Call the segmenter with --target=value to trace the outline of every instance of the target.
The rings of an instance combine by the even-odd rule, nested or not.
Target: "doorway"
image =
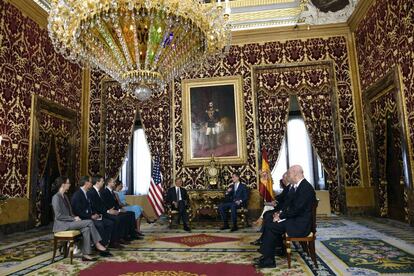
[[[404,101],[399,82],[399,73],[398,66],[389,71],[386,76],[364,92],[364,100],[365,120],[368,139],[369,159],[371,180],[375,190],[376,207],[378,215],[405,222],[408,222],[408,203],[404,192],[412,185],[411,158],[408,148],[408,138],[406,120],[406,114],[403,103]]]
[[[393,219],[401,221],[405,221],[404,198],[404,187],[402,179],[402,170],[401,145],[400,140],[401,134],[398,125],[393,124],[394,119],[390,116],[387,116],[386,125],[386,161],[385,170],[386,174],[387,190],[388,216]],[[393,114],[394,116],[397,114]]]

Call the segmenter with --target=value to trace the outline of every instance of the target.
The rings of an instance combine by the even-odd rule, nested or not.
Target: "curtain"
[[[160,155],[160,169],[163,176],[163,185],[165,188],[170,186],[172,179],[170,136],[171,123],[170,116],[170,95],[164,91],[153,94],[151,97],[145,104],[139,104],[139,110],[140,118],[142,123],[147,141],[152,157],[153,159],[156,155]],[[168,86],[165,91],[169,91]]]
[[[105,128],[104,136],[105,138],[105,176],[115,178],[117,177],[125,159],[132,135],[136,116],[136,106],[137,104],[136,100],[131,97],[122,90],[119,84],[115,83],[110,83],[104,91],[106,97],[104,114]]]
[[[261,148],[266,150],[268,154],[269,167],[272,170],[276,164],[279,153],[285,134],[289,111],[289,95],[286,93],[275,94],[277,93],[269,93],[264,89],[259,89],[257,97],[258,113],[258,120],[259,136]]]
[[[296,95],[312,144],[327,172],[328,186],[330,195],[332,211],[341,211],[340,203],[345,204],[343,183],[338,183],[338,162],[343,162],[335,147],[334,119],[332,99],[333,85],[331,78],[331,64],[327,63],[313,65],[278,67],[266,67],[257,69],[255,75],[255,81],[257,88],[260,146],[269,150],[269,163],[272,168],[276,163],[286,129],[289,110],[289,95]]]
[[[327,177],[328,187],[330,194],[338,194],[338,183],[337,179],[338,175],[337,165],[338,159],[336,155],[334,129],[332,119],[333,118],[332,109],[331,93],[332,89],[329,85],[323,85],[317,93],[305,87],[298,91],[297,97],[302,116],[303,116],[306,128],[310,138],[312,146],[318,155],[327,173]],[[337,202],[333,197],[331,200],[331,207],[335,210],[339,210],[339,206],[336,206]]]

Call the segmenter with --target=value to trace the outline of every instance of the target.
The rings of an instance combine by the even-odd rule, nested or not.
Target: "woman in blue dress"
[[[124,210],[134,212],[135,216],[136,222],[137,235],[144,236],[144,234],[140,231],[141,217],[143,217],[146,219],[147,223],[153,223],[156,221],[154,220],[150,220],[149,216],[145,213],[142,207],[138,205],[128,205],[126,201],[126,196],[125,192],[127,191],[122,191],[123,186],[121,182],[117,181],[115,185],[115,189],[117,197],[118,202],[119,204]]]

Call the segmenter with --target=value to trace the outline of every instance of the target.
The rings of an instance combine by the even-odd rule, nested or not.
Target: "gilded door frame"
[[[375,195],[375,199],[377,211],[381,214],[378,191],[380,185],[381,185],[378,160],[372,160],[376,153],[376,146],[374,142],[373,128],[372,119],[371,121],[372,113],[370,103],[374,100],[388,93],[394,93],[401,130],[401,140],[403,164],[403,173],[405,192],[406,193],[407,189],[413,189],[414,164],[409,131],[407,111],[400,66],[392,66],[385,76],[369,87],[363,92],[364,119],[366,124],[366,130],[369,143],[372,145],[369,149],[368,159],[372,165],[370,169],[373,168],[374,179],[369,180],[374,186],[376,190]],[[387,206],[384,212],[388,213]],[[370,173],[369,175],[370,179],[372,176]]]
[[[30,127],[29,158],[28,171],[27,196],[30,205],[29,212],[29,218],[33,218],[35,203],[32,199],[36,193],[37,173],[38,160],[36,158],[39,154],[39,117],[42,112],[66,121],[70,122],[70,131],[71,135],[69,139],[69,144],[71,145],[70,152],[69,163],[68,167],[70,168],[68,178],[73,180],[78,172],[75,171],[76,151],[75,152],[76,140],[76,129],[78,126],[78,116],[77,112],[62,105],[54,102],[38,95],[32,94],[31,115],[30,119],[31,123]]]

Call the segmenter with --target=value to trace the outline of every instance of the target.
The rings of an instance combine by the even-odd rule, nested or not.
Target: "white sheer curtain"
[[[142,128],[135,130],[133,139],[133,146],[134,144],[133,153],[133,179],[134,195],[143,195],[148,194],[149,187],[150,183],[151,171],[151,156],[144,132]]]
[[[295,165],[301,165],[304,171],[304,177],[312,184],[314,184],[313,166],[312,157],[312,148],[309,136],[307,133],[303,119],[299,117],[293,117],[288,120],[287,133],[287,144],[285,138],[280,151],[278,160],[276,165],[272,171],[272,176],[274,183],[273,187],[275,191],[281,191],[279,181],[282,177],[283,173],[287,171],[288,167]],[[286,154],[286,143],[288,147],[288,154]]]
[[[296,165],[301,165],[304,171],[304,176],[312,185],[314,180],[313,171],[312,153],[312,149],[309,136],[306,130],[304,122],[302,118],[291,118],[288,123],[288,146],[289,166]]]
[[[282,145],[280,150],[278,159],[276,165],[272,171],[273,186],[273,190],[279,192],[282,190],[279,180],[281,179],[283,175],[287,170],[287,165],[286,146],[286,142],[284,138],[282,144]]]

